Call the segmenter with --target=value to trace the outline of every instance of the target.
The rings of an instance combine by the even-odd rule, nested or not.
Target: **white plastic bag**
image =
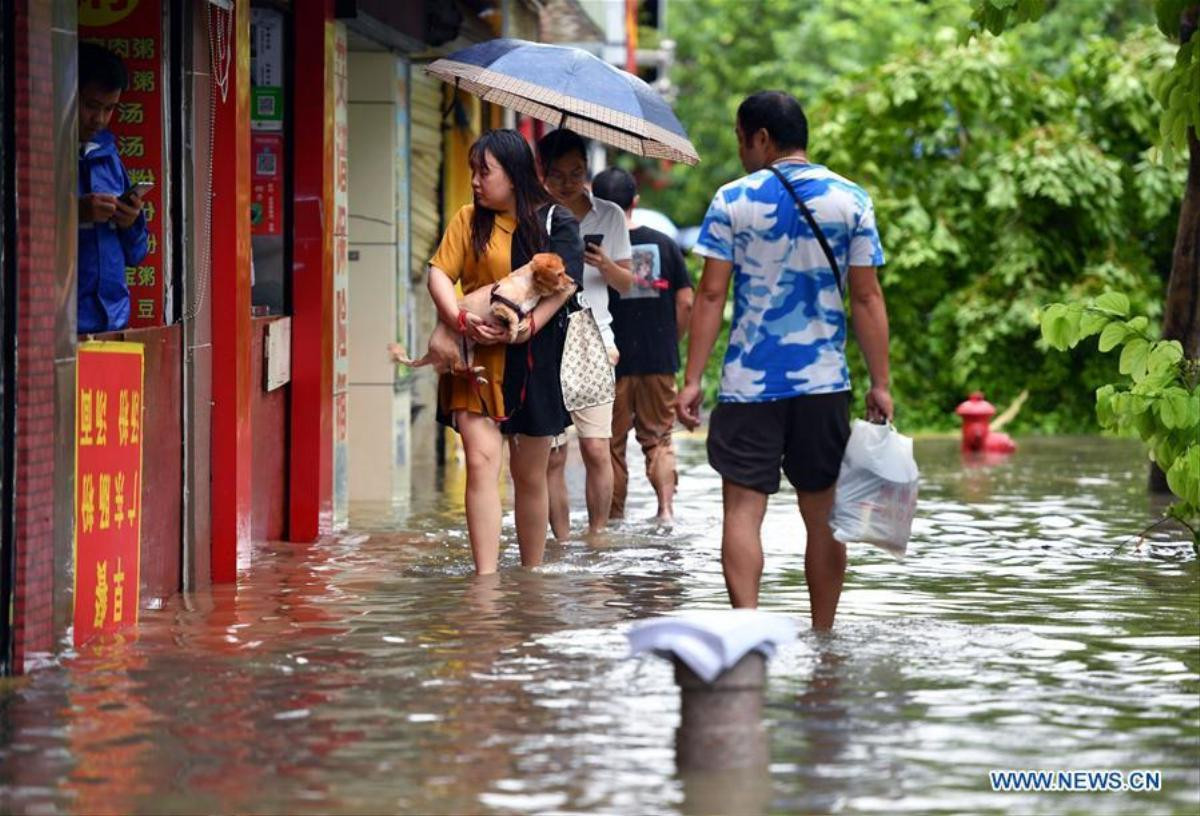
[[[836,486],[836,494],[830,522],[835,539],[844,543],[863,542],[878,546],[898,557],[905,555],[917,501],[919,472],[912,454],[912,439],[901,434],[890,424],[883,425],[854,420]]]

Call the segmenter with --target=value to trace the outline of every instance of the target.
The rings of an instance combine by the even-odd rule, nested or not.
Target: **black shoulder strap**
[[[820,245],[830,264],[835,277],[840,297],[844,299],[843,286],[839,268],[833,252],[823,233],[811,212],[799,196],[790,182],[782,172],[774,165],[766,166],[780,181],[788,191],[799,210],[802,214]]]

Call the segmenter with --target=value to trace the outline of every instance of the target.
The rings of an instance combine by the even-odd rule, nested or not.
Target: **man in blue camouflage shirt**
[[[833,539],[829,518],[840,463],[849,434],[850,380],[844,352],[847,324],[842,289],[848,285],[855,332],[872,380],[866,399],[867,419],[888,422],[894,413],[889,388],[888,319],[875,268],[884,263],[871,199],[863,189],[807,158],[808,124],[800,104],[788,93],[769,91],[748,96],[738,108],[736,128],[741,162],[749,174],[722,187],[713,197],[694,250],[706,259],[691,320],[685,382],[676,405],[681,422],[692,429],[699,424],[701,377],[721,326],[729,282],[733,280],[734,308],[718,403],[710,419],[707,444],[710,463],[723,479],[724,516],[722,558],[725,579],[733,607],[757,607],[763,560],[760,531],[769,495],[779,490],[781,468],[796,491],[807,534],[805,569],[814,628],[832,627],[844,578],[846,556],[845,545]],[[799,204],[806,206],[818,230],[814,230]]]

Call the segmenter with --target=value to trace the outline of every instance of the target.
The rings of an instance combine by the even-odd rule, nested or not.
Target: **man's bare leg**
[[[847,559],[845,545],[834,539],[829,522],[835,491],[832,487],[824,491],[808,493],[797,492],[800,511],[806,527],[807,537],[805,556],[805,576],[810,598],[812,624],[814,629],[828,629],[832,628],[843,585]]]
[[[658,508],[655,520],[661,523],[670,523],[673,519],[673,500],[676,484],[676,461],[670,432],[652,442],[652,446],[643,450],[646,461],[647,475],[656,493]]]
[[[763,568],[763,556],[761,542],[761,527],[767,504],[768,495],[725,480],[723,484],[723,498],[724,512],[722,546],[722,563],[725,581],[733,608],[757,608],[760,581]]]

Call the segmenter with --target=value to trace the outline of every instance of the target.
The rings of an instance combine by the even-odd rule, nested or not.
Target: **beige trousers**
[[[613,496],[610,517],[623,518],[628,487],[628,468],[626,460],[626,444],[629,431],[634,428],[636,438],[644,454],[647,478],[658,493],[662,486],[676,483],[676,460],[671,434],[675,420],[676,379],[674,374],[620,376],[616,382],[616,396],[613,408],[611,449],[614,478]]]

